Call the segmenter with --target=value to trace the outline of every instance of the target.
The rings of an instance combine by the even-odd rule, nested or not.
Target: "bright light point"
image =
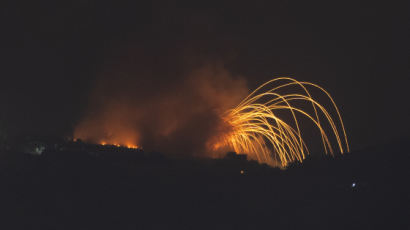
[[[242,174],[244,174],[244,170],[240,170],[240,174],[244,175]]]
[[[356,183],[354,181],[351,186],[352,188],[356,187]]]

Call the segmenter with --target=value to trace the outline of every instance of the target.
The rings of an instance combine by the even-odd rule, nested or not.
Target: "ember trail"
[[[296,161],[302,162],[309,153],[308,147],[303,139],[299,121],[300,115],[308,118],[320,132],[321,139],[325,153],[334,155],[334,149],[329,136],[334,136],[337,150],[343,153],[350,150],[343,122],[339,111],[333,99],[327,91],[315,84],[307,82],[300,82],[291,78],[281,77],[269,81],[261,85],[248,96],[236,107],[228,111],[222,115],[224,121],[231,129],[210,142],[210,146],[213,151],[229,148],[239,153],[244,153],[248,154],[250,158],[254,159],[261,163],[266,163],[272,166],[285,167],[290,163]],[[313,98],[308,88],[313,88],[323,93],[330,101],[332,106],[336,112],[336,116],[332,116],[325,107]],[[292,122],[285,122],[278,114],[279,111],[286,111],[291,114]],[[290,91],[293,93],[281,94],[277,91]],[[313,112],[308,112],[306,105],[310,107]],[[330,131],[326,131],[325,124],[330,127]]]

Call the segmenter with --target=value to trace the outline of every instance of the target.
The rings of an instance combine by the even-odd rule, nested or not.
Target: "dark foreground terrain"
[[[95,156],[79,152],[49,153],[42,156],[35,156],[14,152],[6,152],[1,155],[0,168],[1,189],[0,191],[1,229],[224,229],[410,229],[409,153],[406,140],[396,142],[376,148],[356,152],[335,158],[308,159],[303,165],[294,165],[286,170],[273,169],[257,163],[234,159],[213,160],[175,159],[161,157]]]

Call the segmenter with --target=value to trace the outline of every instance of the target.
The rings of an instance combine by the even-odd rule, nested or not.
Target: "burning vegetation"
[[[220,115],[225,111],[232,107],[248,94],[246,83],[243,78],[233,76],[223,68],[218,66],[207,66],[189,72],[181,78],[176,78],[175,81],[167,82],[144,81],[138,82],[131,78],[119,78],[114,81],[109,77],[99,81],[91,94],[88,108],[84,116],[76,126],[74,130],[74,137],[90,143],[116,145],[143,148],[149,151],[157,151],[179,156],[183,155],[206,157],[211,156],[207,148],[207,144],[210,138],[221,131],[223,121]],[[137,87],[128,87],[133,84]]]
[[[86,115],[75,128],[74,137],[95,144],[119,146],[130,148],[143,148],[173,154],[206,157],[221,157],[230,151],[247,154],[251,159],[277,167],[284,167],[294,161],[302,161],[310,153],[302,135],[301,115],[318,130],[325,153],[334,153],[334,142],[340,153],[349,151],[347,138],[340,113],[333,100],[323,88],[309,82],[299,82],[290,78],[278,78],[267,82],[248,95],[248,91],[245,81],[240,77],[234,77],[223,68],[210,66],[193,71],[179,81],[171,84],[155,84],[145,88],[149,90],[128,90],[129,79],[114,83],[107,81],[96,87]],[[331,107],[327,108],[312,97],[308,87],[320,92],[329,100]],[[107,83],[111,88],[107,89]]]

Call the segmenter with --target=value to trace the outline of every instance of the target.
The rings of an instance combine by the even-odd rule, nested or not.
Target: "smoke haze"
[[[83,118],[74,129],[74,137],[88,142],[97,143],[118,144],[126,146],[136,145],[150,151],[159,151],[175,155],[191,155],[200,156],[207,153],[206,145],[210,139],[224,128],[221,116],[224,112],[239,103],[248,93],[246,82],[242,76],[234,76],[225,69],[223,65],[214,63],[197,66],[186,71],[179,71],[180,75],[166,80],[158,80],[146,71],[142,71],[135,76],[124,74],[115,77],[108,75],[99,79],[90,96],[88,108]]]

